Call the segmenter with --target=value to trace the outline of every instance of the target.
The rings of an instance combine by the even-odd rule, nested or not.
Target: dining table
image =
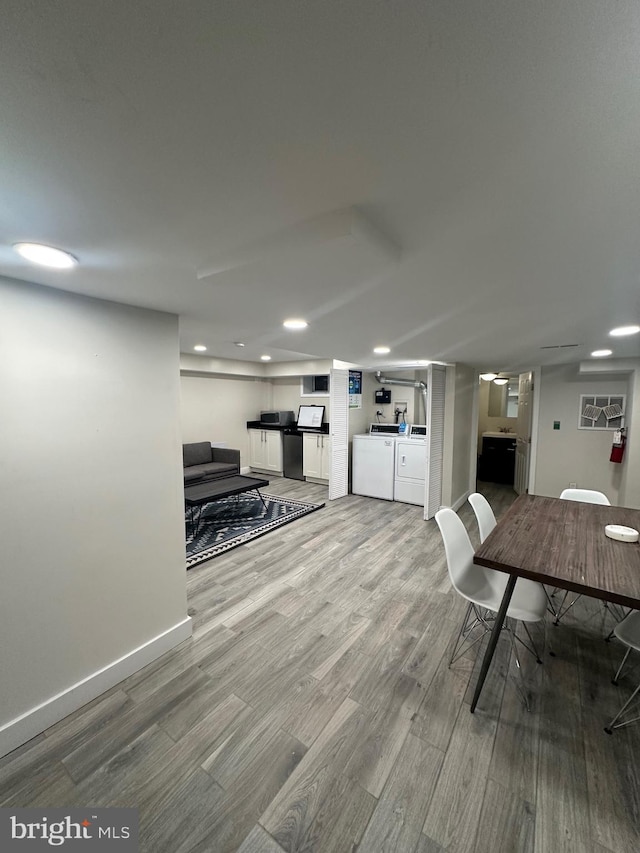
[[[640,543],[615,540],[605,535],[605,526],[618,525],[640,530],[640,509],[594,504],[537,495],[522,494],[515,500],[474,554],[474,564],[505,572],[509,576],[484,656],[471,705],[471,713],[475,711],[488,672],[516,582],[520,577],[634,609],[640,609]]]

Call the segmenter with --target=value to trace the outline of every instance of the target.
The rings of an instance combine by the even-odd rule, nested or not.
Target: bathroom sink
[[[516,433],[514,432],[507,433],[496,431],[488,431],[482,433],[482,437],[499,438],[505,438],[516,439]]]

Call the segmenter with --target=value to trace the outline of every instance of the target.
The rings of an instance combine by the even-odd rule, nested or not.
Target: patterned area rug
[[[324,504],[314,504],[263,494],[266,507],[255,493],[249,492],[223,499],[203,505],[200,509],[200,522],[197,536],[194,540],[188,514],[186,518],[186,535],[187,569],[250,541],[303,516],[322,508]]]

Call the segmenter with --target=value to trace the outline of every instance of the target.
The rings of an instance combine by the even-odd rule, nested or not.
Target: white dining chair
[[[491,506],[485,497],[479,493],[474,493],[469,496],[468,500],[475,514],[479,529],[480,543],[484,542],[487,537],[495,527],[497,523],[495,515]],[[546,597],[548,608],[553,617],[557,617],[557,615],[552,598],[544,585],[542,587]]]
[[[559,499],[603,505],[610,505],[610,502],[604,493],[594,490],[575,488],[567,488],[562,491]],[[569,610],[574,606],[581,596],[577,594],[570,603],[565,607],[565,603],[569,595],[569,591],[565,591],[558,607],[552,604],[555,616],[554,625],[559,625],[560,619],[564,617]]]
[[[475,514],[478,525],[480,539],[481,543],[485,541],[490,532],[495,528],[497,521],[491,506],[485,497],[478,493],[473,493],[467,498]]]
[[[473,564],[474,551],[464,524],[451,508],[443,508],[437,512],[435,518],[443,539],[449,576],[454,589],[469,602],[448,666],[480,640],[490,629],[499,609],[509,576],[505,573]],[[520,577],[516,583],[506,616],[505,627],[509,634],[517,667],[522,677],[520,660],[517,652],[516,641],[534,655],[538,663],[542,662],[526,624],[542,621],[546,611],[546,598],[541,584]],[[515,628],[508,624],[509,619],[522,623],[530,645],[517,636]],[[482,629],[474,639],[470,639],[476,628]],[[522,691],[528,709],[528,703],[525,690]]]
[[[567,488],[562,491],[559,499],[604,505],[610,505],[610,502],[604,493],[594,490],[574,488]]]
[[[621,622],[614,629],[614,636],[628,647],[624,656],[612,683],[617,684],[626,663],[632,650],[640,651],[640,611],[633,611]],[[640,720],[640,715],[621,721],[620,719],[637,697],[640,690],[640,682],[617,714],[605,728],[607,734],[612,734],[615,729],[623,727]]]

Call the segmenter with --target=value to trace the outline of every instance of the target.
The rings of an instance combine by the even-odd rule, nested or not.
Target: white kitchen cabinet
[[[310,479],[328,481],[329,479],[331,452],[331,436],[324,434],[305,433],[303,436],[303,476]]]
[[[249,462],[251,469],[282,474],[283,470],[283,446],[282,433],[277,430],[249,429],[249,439],[250,457]]]

